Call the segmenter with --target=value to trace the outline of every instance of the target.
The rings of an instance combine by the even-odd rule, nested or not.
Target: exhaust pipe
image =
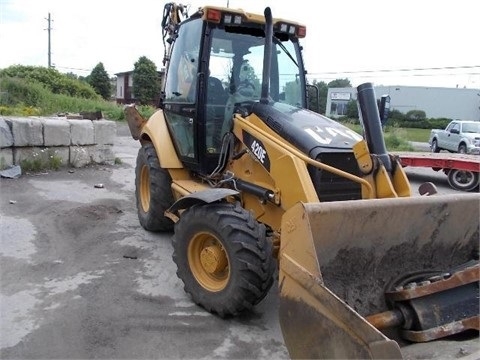
[[[357,98],[360,110],[359,113],[363,126],[366,140],[370,153],[376,155],[381,161],[388,172],[391,173],[392,169],[392,165],[391,160],[387,152],[379,113],[374,90],[372,83],[365,83],[357,86]]]

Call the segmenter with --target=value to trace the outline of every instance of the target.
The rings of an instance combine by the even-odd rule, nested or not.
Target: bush
[[[90,99],[79,97],[74,97],[63,94],[55,94],[41,84],[33,82],[20,78],[5,77],[0,77],[0,91],[2,95],[0,98],[0,115],[33,116],[48,116],[59,113],[77,113],[83,111],[102,111],[104,118],[112,120],[124,120],[123,106],[102,100],[99,96],[95,99]],[[146,107],[141,109],[141,113],[153,113],[156,108]]]
[[[42,84],[36,83],[32,84],[23,79],[17,78],[0,77],[0,88],[4,94],[0,101],[0,105],[14,105],[23,104],[27,106],[37,106],[44,101],[48,93],[48,92]]]
[[[16,65],[0,70],[0,78],[4,78],[6,77],[23,79],[29,83],[40,84],[47,89],[56,94],[62,94],[76,97],[80,97],[90,99],[99,99],[100,97],[90,85],[85,82],[75,79],[65,74],[62,74],[55,69],[49,68],[30,66]]]
[[[410,142],[406,140],[407,134],[404,129],[391,128],[386,132],[384,133],[384,137],[386,148],[387,146],[388,151],[414,151],[414,149]]]
[[[405,117],[409,120],[422,120],[426,119],[426,115],[425,111],[421,110],[411,110],[409,111],[408,111]]]
[[[415,120],[417,121],[411,120],[395,120],[387,122],[387,124],[394,127],[411,128],[418,128],[427,129],[431,126],[428,120],[424,119],[425,120]]]
[[[427,119],[424,110],[412,110],[404,114],[397,110],[394,109],[390,111],[387,123],[387,126],[402,128],[413,128],[428,129],[445,128],[451,120],[446,118],[431,118]]]
[[[453,119],[443,118],[438,118],[434,119],[429,119],[428,121],[431,129],[444,129],[452,120]]]

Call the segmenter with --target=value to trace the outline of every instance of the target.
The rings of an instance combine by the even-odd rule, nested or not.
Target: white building
[[[135,102],[135,97],[133,93],[133,76],[132,78],[133,71],[126,72],[116,73],[116,102],[122,104],[127,104]]]
[[[396,109],[404,114],[411,110],[423,110],[426,114],[427,118],[444,118],[470,120],[480,120],[480,89],[450,88],[427,87],[411,86],[374,86],[375,92],[377,99],[386,94],[390,96],[390,110]],[[356,88],[329,88],[328,91],[326,107],[326,116],[335,118],[346,114],[347,103],[351,100],[356,100],[357,96],[357,92]]]

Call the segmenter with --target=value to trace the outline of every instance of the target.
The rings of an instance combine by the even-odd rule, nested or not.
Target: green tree
[[[138,102],[143,105],[150,105],[154,102],[160,91],[160,81],[156,66],[153,62],[146,57],[142,55],[134,65],[133,75],[133,93]]]
[[[89,76],[89,81],[90,85],[94,88],[97,94],[101,95],[103,99],[108,100],[111,95],[111,86],[110,79],[106,71],[102,62],[100,62],[94,68]]]
[[[345,78],[346,79],[336,79],[328,83],[321,81],[313,80],[312,86],[317,87],[318,91],[318,101],[317,96],[315,89],[307,88],[308,94],[308,108],[312,110],[317,111],[321,114],[325,114],[326,110],[326,106],[328,93],[328,88],[333,88],[352,87],[349,79]]]
[[[356,100],[351,100],[347,103],[347,107],[346,116],[349,118],[359,119],[359,116],[357,102]]]
[[[406,113],[406,119],[411,120],[421,120],[426,119],[426,115],[425,111],[421,110],[411,110]]]
[[[352,87],[352,86],[349,79],[347,78],[343,79],[336,79],[328,83],[328,88],[337,88]]]
[[[321,114],[325,114],[326,105],[327,99],[328,87],[326,83],[322,81],[313,80],[312,85],[318,89],[318,100],[317,97],[317,91],[311,87],[307,88],[308,94],[308,108]]]

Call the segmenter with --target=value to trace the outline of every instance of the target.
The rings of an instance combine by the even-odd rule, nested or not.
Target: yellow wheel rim
[[[211,292],[217,292],[223,290],[227,285],[229,280],[230,274],[229,260],[223,245],[219,239],[210,233],[198,233],[192,239],[188,247],[188,260],[192,274],[200,285]]]
[[[148,212],[150,207],[150,181],[149,170],[148,166],[144,165],[143,165],[140,172],[140,180],[139,184],[140,188],[139,189],[140,201],[142,209],[144,212]]]

